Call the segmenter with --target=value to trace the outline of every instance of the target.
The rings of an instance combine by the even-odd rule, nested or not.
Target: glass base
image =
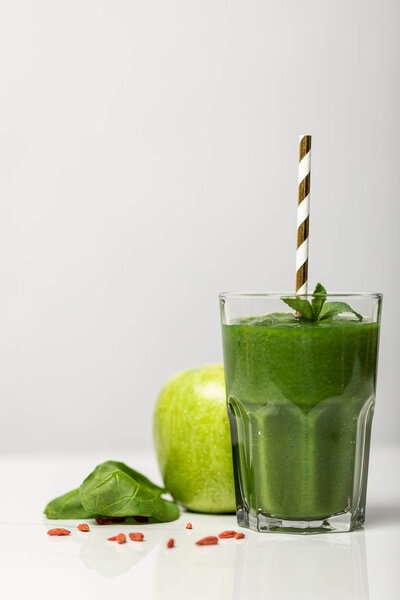
[[[365,520],[363,511],[358,511],[354,514],[349,511],[327,517],[323,519],[315,520],[300,520],[282,519],[261,514],[255,516],[242,509],[237,512],[237,519],[239,526],[263,533],[311,534],[326,533],[349,532],[359,528],[363,526]]]

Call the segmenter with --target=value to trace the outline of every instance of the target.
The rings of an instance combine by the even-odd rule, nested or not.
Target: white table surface
[[[225,529],[238,529],[234,515],[207,515],[184,513],[173,523],[135,527],[126,525],[100,526],[89,520],[91,531],[83,534],[76,529],[77,521],[47,521],[41,513],[48,500],[78,485],[97,463],[113,457],[108,454],[71,456],[11,455],[0,457],[1,488],[0,499],[0,589],[3,598],[50,598],[111,598],[120,597],[159,600],[201,599],[206,600],[288,600],[397,600],[400,596],[400,447],[373,447],[372,451],[366,525],[364,529],[348,534],[301,535],[259,534],[245,530],[245,540],[221,540],[217,546],[199,547],[193,542],[206,535],[216,534]],[[153,455],[116,456],[160,483]],[[105,540],[120,531],[143,531],[146,541],[119,545]],[[50,537],[46,533],[51,526],[65,526],[73,532],[69,537]],[[176,547],[168,550],[165,545],[170,536],[175,539]],[[184,529],[188,520],[194,525],[191,531]]]

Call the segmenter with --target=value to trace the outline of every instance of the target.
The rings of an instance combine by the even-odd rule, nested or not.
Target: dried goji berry
[[[88,532],[89,530],[89,525],[85,523],[82,523],[77,526],[78,529],[83,532]]]
[[[133,541],[143,541],[144,535],[145,534],[138,532],[134,532],[136,533],[129,533],[129,538]]]
[[[186,529],[192,529],[192,525],[189,521],[186,526]]]
[[[109,541],[115,541],[117,540],[117,536],[111,536],[113,537],[109,537],[108,540]]]
[[[122,517],[106,517],[96,516],[95,518],[96,522],[100,525],[108,525],[112,523],[120,523],[124,522],[127,517],[126,516]]]
[[[126,542],[126,538],[125,534],[121,533],[116,536],[116,540],[118,544],[121,544]]]
[[[232,538],[234,537],[236,532],[233,530],[227,530],[221,533],[217,536],[221,539],[227,539]]]
[[[196,545],[211,545],[218,544],[218,538],[215,536],[207,536],[203,538],[194,543],[198,544]]]
[[[142,523],[147,523],[149,519],[149,517],[145,516],[133,516],[132,518],[136,520],[137,522]]]
[[[70,535],[71,531],[63,528],[54,528],[48,530],[47,534],[53,536],[63,536]]]
[[[245,537],[245,534],[244,534],[240,532],[236,532],[234,538],[237,539],[241,539]]]
[[[102,525],[107,525],[111,523],[111,521],[107,519],[102,517],[96,516],[95,519],[97,523],[97,524]]]
[[[167,548],[171,548],[174,547],[174,539],[172,538],[170,538],[167,543],[167,545],[166,543]]]

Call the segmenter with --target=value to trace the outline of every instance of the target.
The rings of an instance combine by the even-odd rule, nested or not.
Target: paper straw
[[[311,155],[311,135],[302,135],[299,139],[299,160],[298,185],[297,233],[296,272],[296,294],[306,294],[308,290],[308,260],[309,238],[309,215],[310,183]]]

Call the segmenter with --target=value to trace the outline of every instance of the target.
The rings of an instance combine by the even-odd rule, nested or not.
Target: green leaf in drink
[[[330,319],[337,315],[344,313],[352,313],[357,316],[358,320],[362,321],[363,317],[357,312],[351,308],[349,304],[342,302],[327,302],[324,306],[322,310],[320,315],[319,320],[323,320]]]
[[[313,293],[313,298],[311,302],[300,297],[286,298],[281,299],[298,313],[300,319],[307,321],[314,322],[330,319],[342,313],[353,313],[361,322],[363,318],[361,315],[351,308],[349,304],[342,302],[326,302],[327,293],[325,288],[318,282]]]
[[[300,298],[281,298],[285,303],[292,308],[299,314],[302,319],[309,321],[315,321],[311,304],[307,300]]]
[[[318,282],[314,291],[314,297],[311,303],[314,320],[318,320],[322,309],[325,302],[327,293],[325,288]]]

